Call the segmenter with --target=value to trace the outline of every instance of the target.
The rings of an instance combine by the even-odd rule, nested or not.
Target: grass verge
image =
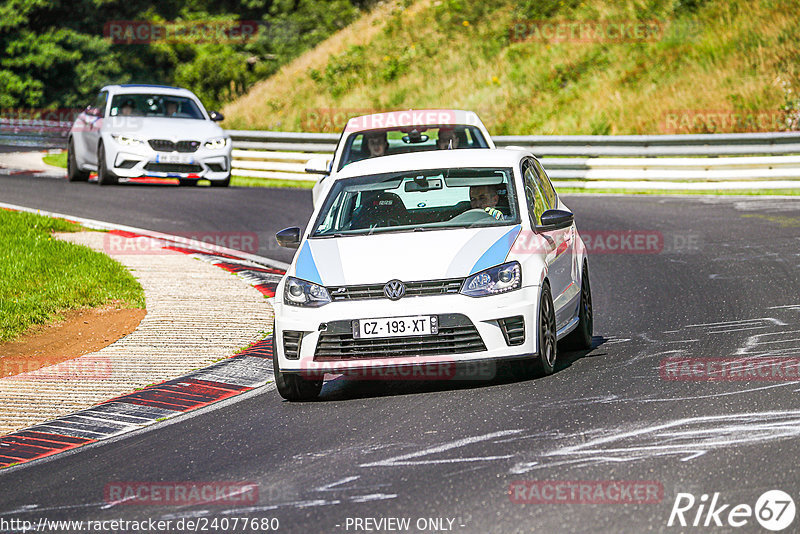
[[[126,268],[106,255],[81,246],[54,239],[51,232],[74,232],[82,229],[78,224],[25,212],[16,212],[0,209],[0,342],[9,341],[36,325],[42,325],[60,319],[59,313],[68,310],[100,306],[112,301],[119,301],[132,308],[145,308],[144,290]]]
[[[66,169],[67,167],[67,151],[63,151],[60,153],[49,153],[43,157],[43,162],[49,165]]]
[[[244,187],[259,187],[282,188],[287,188],[310,189],[315,185],[316,181],[296,180],[286,180],[233,176],[230,185]]]

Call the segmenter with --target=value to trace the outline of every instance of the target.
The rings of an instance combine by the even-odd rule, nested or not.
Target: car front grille
[[[188,153],[196,152],[201,145],[200,141],[192,140],[186,140],[178,141],[177,143],[170,140],[160,139],[152,139],[148,141],[153,150],[165,152],[172,152],[174,151]]]
[[[159,172],[190,173],[199,173],[204,169],[198,164],[163,163],[149,162],[143,168],[148,171]]]
[[[410,336],[386,338],[364,338],[354,339],[352,333],[352,321],[336,321],[328,323],[325,330],[320,333],[314,357],[315,361],[347,360],[369,358],[409,358],[423,356],[434,356],[485,351],[486,347],[474,325],[466,316],[459,314],[438,315],[438,334],[425,336]]]
[[[525,331],[524,318],[521,316],[517,316],[497,320],[504,336],[506,343],[510,346],[521,345],[525,340]]]
[[[464,280],[463,278],[448,279],[427,281],[411,282],[404,282],[406,289],[404,298],[419,296],[427,296],[447,294],[458,294],[462,285]],[[327,288],[330,295],[333,301],[356,300],[365,300],[386,298],[384,294],[384,284],[371,284],[367,285],[337,286]]]

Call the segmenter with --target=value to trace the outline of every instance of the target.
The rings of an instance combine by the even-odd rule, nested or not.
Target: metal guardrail
[[[492,138],[498,147],[523,146],[539,157],[551,178],[577,187],[597,187],[610,182],[620,183],[647,182],[654,185],[707,182],[722,187],[723,183],[736,183],[735,188],[745,188],[745,184],[763,183],[763,187],[800,187],[800,154],[800,132],[673,135],[569,135],[497,136]],[[340,134],[236,130],[227,130],[233,141],[233,175],[242,177],[297,180],[316,180],[318,176],[305,173],[305,163],[314,156],[332,156]],[[25,121],[0,119],[0,143],[49,147],[64,147],[71,123],[51,121]]]
[[[800,178],[800,157],[788,154],[800,154],[800,132],[778,132],[774,133],[675,135],[567,136],[497,136],[493,138],[498,147],[520,146],[530,150],[540,158],[552,179],[588,182],[613,180],[617,181],[680,182],[705,182],[786,180]],[[228,131],[233,140],[233,175],[241,176],[313,181],[316,177],[304,173],[305,162],[312,157],[321,155],[332,156],[339,134],[317,134],[294,132]],[[800,187],[799,182],[783,187]],[[569,185],[581,186],[574,182]]]

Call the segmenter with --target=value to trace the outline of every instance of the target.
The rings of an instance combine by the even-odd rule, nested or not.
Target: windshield
[[[371,130],[352,133],[346,140],[338,170],[352,162],[379,156],[453,148],[454,149],[488,148],[488,144],[481,133],[480,129],[474,126],[458,125],[443,126],[425,125]]]
[[[312,237],[354,235],[382,232],[503,225],[517,223],[519,219],[512,168],[457,168],[398,172],[338,180],[333,186],[317,219]]]
[[[118,94],[113,97],[110,113],[111,116],[137,116],[191,119],[206,119],[196,103],[191,98],[169,95],[143,93],[133,94]]]

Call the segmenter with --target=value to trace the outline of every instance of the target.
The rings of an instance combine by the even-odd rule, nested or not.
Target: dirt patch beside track
[[[39,369],[78,357],[104,348],[134,331],[147,312],[141,309],[118,308],[116,303],[100,307],[65,312],[63,321],[35,328],[16,340],[0,344],[0,377],[10,376]]]

